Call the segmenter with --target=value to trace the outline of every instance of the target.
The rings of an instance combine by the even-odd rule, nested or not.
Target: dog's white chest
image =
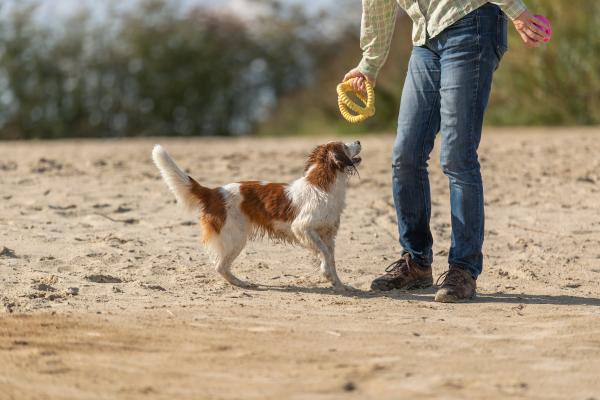
[[[347,182],[345,177],[339,177],[334,183],[330,189],[326,192],[317,188],[309,183],[303,178],[299,179],[290,186],[289,193],[292,199],[292,202],[297,208],[299,212],[293,224],[312,225],[337,225],[341,214],[345,205],[345,198]]]

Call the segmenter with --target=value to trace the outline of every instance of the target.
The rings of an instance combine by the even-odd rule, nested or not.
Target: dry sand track
[[[340,278],[361,290],[345,294],[333,293],[319,276],[315,262],[305,250],[262,242],[249,244],[234,267],[238,276],[260,285],[257,289],[233,289],[216,276],[199,244],[196,220],[178,209],[149,159],[153,142],[160,141],[195,178],[209,186],[242,179],[291,180],[301,173],[305,155],[313,146],[330,138],[160,140],[0,142],[0,308],[0,399],[231,399],[436,398],[459,399],[600,399],[600,130],[589,129],[523,130],[485,131],[481,149],[487,208],[485,272],[478,281],[480,295],[473,303],[458,305],[433,303],[433,290],[379,294],[368,292],[369,283],[399,252],[390,192],[389,153],[393,136],[360,136],[364,148],[361,178],[353,178],[336,250]],[[436,149],[431,164],[435,273],[443,273],[450,234],[447,181],[439,170]]]

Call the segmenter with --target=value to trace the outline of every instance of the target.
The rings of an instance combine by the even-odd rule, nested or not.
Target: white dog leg
[[[321,269],[323,273],[329,280],[335,288],[342,288],[343,286],[336,272],[334,255],[332,251],[328,245],[324,242],[315,230],[308,231],[306,236],[309,238],[313,245],[319,252],[322,260]]]
[[[248,286],[248,283],[241,280],[234,276],[230,271],[232,260],[227,258],[217,261],[215,268],[218,273],[228,282],[233,285],[241,287],[245,287]]]
[[[228,253],[218,256],[216,261],[215,268],[218,273],[228,282],[233,285],[241,287],[250,287],[254,286],[253,284],[243,281],[234,276],[231,272],[231,267],[233,262],[237,257],[243,248],[245,246],[241,245],[234,249],[231,249]]]
[[[333,283],[341,281],[337,275],[335,259],[335,243],[334,239],[332,235],[324,235],[320,236],[323,242],[327,247],[328,251],[330,255],[330,261],[322,263],[322,271],[325,277]]]

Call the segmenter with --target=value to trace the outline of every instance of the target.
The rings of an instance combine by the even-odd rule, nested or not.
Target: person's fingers
[[[519,30],[520,35],[521,35],[525,42],[525,39],[529,40],[527,41],[537,42],[542,40],[543,39],[538,36],[526,26]]]
[[[533,36],[536,40],[541,41],[542,41],[548,38],[549,36],[546,32],[539,27],[533,23],[529,25],[528,24],[527,28],[529,31],[529,36]]]
[[[551,40],[552,32],[551,28],[545,28],[535,23],[532,29],[536,30],[542,37],[541,41],[545,42],[549,42]]]
[[[531,28],[528,27],[524,29],[525,34],[532,40],[537,42],[538,41],[543,41],[545,37],[545,35],[542,35],[538,33],[531,29]]]
[[[353,79],[353,88],[355,91],[359,91],[363,90],[361,88],[364,84],[363,85],[364,78],[361,76]]]
[[[531,20],[532,23],[541,29],[545,33],[546,31],[551,32],[552,32],[552,28],[550,24],[546,21],[535,17],[534,16]]]
[[[549,26],[542,24],[542,22],[535,18],[529,26],[532,30],[538,33],[543,36],[547,36],[552,30]]]
[[[353,90],[358,91],[365,90],[364,82],[366,78],[365,77],[362,73],[356,70],[352,70],[345,75],[343,81],[349,81],[353,89]]]
[[[374,87],[376,83],[365,76],[365,75],[360,72],[356,70],[352,70],[344,75],[343,82],[348,81],[354,91],[366,91],[366,80],[368,80]]]

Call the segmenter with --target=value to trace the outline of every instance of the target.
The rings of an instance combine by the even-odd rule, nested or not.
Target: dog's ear
[[[312,166],[325,161],[327,158],[328,150],[326,145],[319,145],[314,148],[309,155],[306,161],[305,168],[305,173]]]

